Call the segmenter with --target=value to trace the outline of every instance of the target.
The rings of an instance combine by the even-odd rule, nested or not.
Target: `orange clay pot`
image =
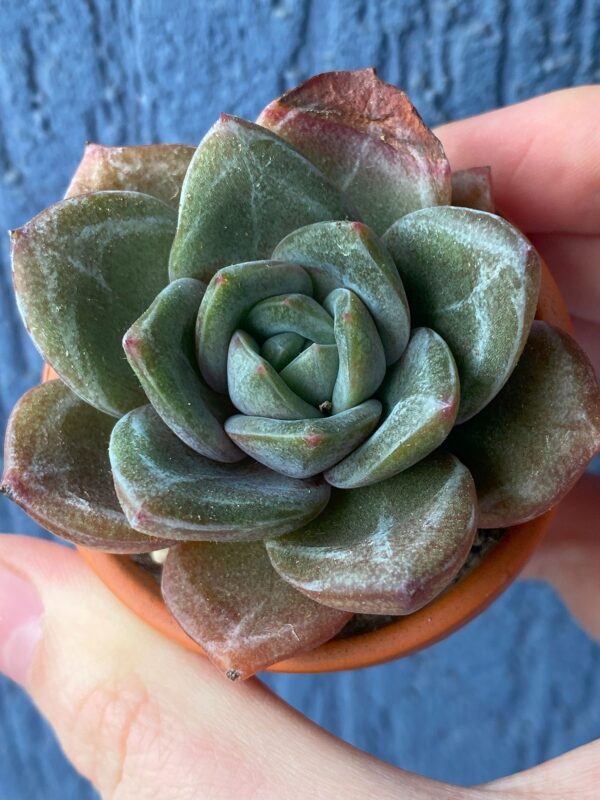
[[[501,539],[469,574],[421,610],[377,630],[328,642],[311,651],[271,666],[268,671],[296,673],[325,672],[370,666],[411,654],[442,639],[464,625],[481,612],[506,589],[519,573],[543,537],[555,512],[556,507],[542,516],[524,524],[510,528]],[[104,583],[124,604],[151,626],[189,650],[204,655],[203,649],[183,632],[163,603],[159,586],[155,579],[128,557],[79,547],[81,556]],[[536,317],[572,334],[572,325],[563,299],[546,265],[542,262],[542,282]],[[42,376],[43,382],[58,376],[47,365]]]

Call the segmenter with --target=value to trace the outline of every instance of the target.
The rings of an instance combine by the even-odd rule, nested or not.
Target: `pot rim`
[[[557,509],[558,504],[543,515],[523,524],[509,528],[496,545],[490,549],[470,572],[422,609],[375,630],[329,641],[314,649],[268,667],[266,671],[291,673],[328,672],[371,666],[408,655],[439,641],[467,623],[484,610],[512,583],[544,536]],[[202,648],[183,631],[171,615],[163,601],[159,584],[144,568],[125,555],[115,555],[78,546],[79,554],[113,594],[146,623],[192,652],[206,656]],[[536,317],[572,334],[573,328],[565,303],[551,274],[542,259],[541,284]],[[42,382],[57,376],[47,364],[43,371]]]

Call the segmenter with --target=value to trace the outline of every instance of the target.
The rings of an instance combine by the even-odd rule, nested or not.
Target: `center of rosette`
[[[213,304],[218,293],[230,296],[228,306],[232,312],[231,324],[235,326],[227,347],[226,364],[227,389],[233,405],[244,415],[282,420],[312,419],[349,410],[369,399],[382,383],[386,370],[385,352],[375,323],[366,306],[356,293],[346,288],[337,288],[327,294],[320,304],[312,295],[313,287],[307,273],[298,265],[272,262],[265,270],[264,277],[271,271],[274,285],[270,291],[267,281],[261,289],[262,299],[254,303],[233,281],[246,273],[246,269],[225,268],[219,271],[210,285],[217,288],[211,299],[210,288],[202,303]],[[304,282],[304,291],[279,292],[285,273],[296,283]],[[204,351],[213,349],[211,325],[202,327],[203,309],[200,315]],[[206,380],[222,372],[222,365],[207,359],[203,371]]]

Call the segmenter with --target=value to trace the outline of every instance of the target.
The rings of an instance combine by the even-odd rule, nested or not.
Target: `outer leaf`
[[[433,328],[450,346],[458,367],[461,385],[461,403],[457,420],[461,423],[479,412],[500,390],[515,367],[526,341],[535,314],[540,282],[540,261],[533,247],[521,233],[501,218],[479,211],[446,206],[418,211],[400,220],[385,235],[384,240],[394,257],[411,301],[411,309],[417,323]]]
[[[266,465],[278,472],[293,477],[304,478],[316,475],[341,460],[366,438],[376,425],[381,413],[381,404],[375,400],[369,401],[347,411],[323,419],[287,421],[239,415],[230,418],[226,423],[227,432],[240,448],[257,461]]]
[[[272,366],[259,355],[258,347],[249,335],[242,331],[237,331],[231,338],[228,361],[228,382],[229,394],[233,403],[238,410],[245,414],[283,419],[298,419],[320,417],[319,411],[293,392]]]
[[[194,147],[178,144],[155,144],[138,146],[112,147],[91,143],[86,145],[83,157],[73,177],[65,197],[103,190],[125,190],[146,193],[176,208],[179,203],[180,189],[190,161],[195,151]]]
[[[227,359],[230,339],[236,329],[241,327],[241,321],[245,315],[257,302],[273,295],[288,293],[312,294],[312,282],[305,270],[295,264],[270,261],[240,263],[220,270],[209,284],[199,310],[196,331],[197,356],[202,375],[210,386],[220,392],[225,392],[227,387]]]
[[[240,460],[244,456],[230,440],[223,428],[223,421],[234,412],[226,396],[219,395],[206,386],[200,375],[195,355],[195,325],[198,309],[206,287],[193,279],[181,279],[172,283],[161,292],[149,308],[134,324],[125,335],[123,345],[129,362],[140,381],[150,401],[163,420],[189,447],[210,458],[228,462]]]
[[[268,258],[276,244],[288,233],[298,227],[322,220],[347,218],[348,210],[342,195],[310,161],[276,135],[259,126],[236,117],[222,115],[200,144],[192,160],[183,185],[177,233],[171,254],[170,269],[171,278],[192,277],[208,282],[220,267],[245,261]]]
[[[380,80],[372,68],[346,72],[330,72],[315,76],[270,104],[259,116],[258,123],[273,130],[304,153],[348,195],[357,208],[363,220],[381,234],[400,217],[416,209],[450,201],[450,169],[440,142],[424,124],[404,92]]]
[[[259,670],[299,652],[311,649],[333,637],[344,625],[351,615],[317,604],[297,592],[274,572],[262,543],[250,543],[219,545],[212,543],[180,544],[170,550],[163,572],[162,589],[166,604],[177,621],[190,637],[200,644],[212,662],[232,680],[249,677]]]
[[[457,368],[449,348],[437,334],[425,327],[415,330],[407,348],[400,360],[389,369],[387,377],[378,395],[383,402],[384,420],[372,436],[343,460],[327,472],[325,477],[332,485],[346,489],[367,485],[391,477],[418,462],[442,444],[450,432],[455,422],[460,397]]]
[[[318,515],[329,501],[329,487],[320,479],[301,481],[285,477],[255,463],[222,464],[206,458],[186,447],[164,424],[149,405],[131,412],[118,422],[112,433],[109,451],[117,495],[132,527],[145,533],[177,540],[207,540],[224,542],[258,539],[291,531]]]
[[[409,310],[403,286],[392,258],[375,235],[363,223],[327,222],[305,227],[290,234],[276,247],[272,258],[301,264],[310,275],[314,285],[316,298],[321,301],[335,288],[346,288],[352,290],[365,304],[376,325],[385,351],[387,364],[395,363],[407,344],[410,332]]]
[[[491,170],[489,166],[466,169],[452,173],[452,205],[471,208],[495,214],[495,206],[492,193]]]
[[[294,333],[280,333],[271,337],[264,342],[261,348],[261,354],[276,370],[281,371],[302,351],[305,341],[303,337]]]
[[[332,396],[333,414],[349,409],[370,398],[379,387],[386,373],[385,353],[375,325],[369,312],[357,295],[346,289],[336,289],[326,297],[324,304],[334,318],[335,337],[339,359],[339,369]]]
[[[165,541],[146,536],[130,527],[121,509],[115,493],[107,451],[114,419],[101,413],[78,398],[59,379],[36,387],[25,394],[14,408],[8,424],[5,443],[5,469],[1,490],[27,512],[34,520],[53,533],[79,545],[115,553],[142,553],[165,547]]]
[[[311,341],[323,344],[333,344],[335,340],[333,328],[333,319],[313,298],[303,294],[287,294],[268,297],[255,305],[248,313],[243,322],[244,329],[254,336],[263,339],[285,332],[294,332]]]
[[[338,374],[339,363],[338,348],[334,345],[326,345],[312,344],[299,355],[281,371],[281,377],[294,392],[309,403],[318,407],[323,403],[331,401]]]
[[[481,511],[480,526],[486,528],[504,527],[519,524],[538,516],[559,501],[571,488],[600,447],[600,391],[592,368],[585,354],[569,335],[545,323],[536,321],[520,361],[502,392],[474,419],[456,429],[449,444],[471,469],[476,483]]]
[[[128,327],[148,306],[166,284],[168,255],[175,229],[175,212],[157,199],[132,192],[99,192],[62,201],[48,208],[12,235],[12,255],[15,287],[22,316],[29,332],[44,358],[76,394],[102,411],[117,416],[143,402],[145,398],[138,381],[123,356],[121,340]]]
[[[454,456],[438,453],[394,477],[374,485],[353,490],[333,492],[329,506],[322,515],[303,529],[280,539],[267,541],[267,549],[276,570],[296,588],[315,600],[329,606],[358,613],[409,614],[427,604],[449,584],[467,558],[476,530],[476,501],[473,481],[467,469]]]

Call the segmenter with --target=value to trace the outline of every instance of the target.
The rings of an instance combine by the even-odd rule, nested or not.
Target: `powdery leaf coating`
[[[403,285],[393,260],[378,238],[364,224],[357,222],[324,222],[301,228],[288,235],[274,250],[272,258],[302,265],[312,278],[316,298],[321,301],[335,288],[347,288],[354,292],[367,307],[377,327],[385,353],[387,364],[395,363],[406,346],[410,333],[410,321],[408,305]]]
[[[492,193],[491,168],[486,166],[457,171],[452,174],[452,205],[471,208],[491,213],[496,211]]]
[[[165,539],[155,539],[133,530],[127,522],[116,497],[108,456],[108,443],[115,419],[100,412],[78,398],[58,379],[36,387],[25,394],[14,408],[8,423],[5,444],[5,461],[2,491],[48,531],[76,544],[113,553],[142,553],[165,547]]]
[[[368,485],[388,478],[414,465],[442,444],[452,430],[458,410],[460,394],[457,369],[452,354],[444,341],[432,329],[420,328],[414,331],[408,346],[400,360],[390,368],[378,395],[383,404],[383,421],[370,438],[325,474],[325,479],[334,486],[345,489]]]
[[[312,297],[302,294],[273,295],[256,304],[248,313],[243,321],[243,329],[258,339],[265,339],[274,335],[289,332],[296,333],[311,341],[323,344],[331,344],[335,342],[332,317]]]
[[[223,421],[234,412],[227,396],[217,394],[204,383],[198,369],[195,351],[195,326],[198,310],[206,287],[200,282],[186,277],[170,284],[159,294],[150,307],[131,327],[124,336],[123,345],[129,363],[139,379],[150,402],[166,424],[192,449],[210,458],[225,462],[240,461],[244,456],[224,432]]]
[[[216,391],[225,392],[227,387],[227,363],[229,343],[234,331],[241,327],[241,321],[249,310],[258,302],[276,294],[291,293],[312,295],[312,284],[307,272],[296,264],[273,261],[259,261],[242,263],[223,268],[216,273],[209,284],[199,309],[196,330],[197,357],[201,372],[207,383]]]
[[[539,258],[529,241],[515,228],[499,217],[475,210],[446,206],[416,211],[394,224],[383,238],[395,260],[408,294],[415,323],[432,328],[448,343],[456,361],[461,382],[461,403],[458,416],[459,423],[473,417],[497,395],[515,367],[526,341],[536,311],[541,269]]]
[[[339,368],[332,396],[332,409],[334,414],[347,410],[369,399],[379,387],[386,373],[386,362],[384,349],[375,324],[367,308],[355,293],[347,289],[336,289],[324,299],[324,306],[334,318],[334,331],[339,360]]]
[[[168,282],[167,265],[176,222],[175,212],[160,201],[147,195],[130,192],[98,192],[61,201],[42,212],[11,236],[14,281],[19,307],[27,329],[44,358],[76,394],[98,409],[114,416],[119,416],[145,401],[145,395],[123,355],[121,340],[130,325],[149,305]]]
[[[517,366],[503,390],[477,417],[456,429],[448,445],[471,469],[476,483],[481,513],[480,527],[491,528],[520,524],[536,517],[558,502],[569,491],[600,447],[600,390],[592,367],[583,351],[569,335],[543,322],[535,320],[526,346]]]
[[[333,637],[349,621],[350,614],[325,607],[298,593],[273,570],[263,544],[257,542],[221,545],[210,543],[181,544],[170,549],[162,576],[162,592],[168,608],[186,633],[201,646],[213,663],[232,680],[250,678],[256,671],[301,652],[312,649]]]
[[[177,233],[171,254],[170,269],[171,278],[194,277],[207,283],[220,267],[245,261],[268,258],[276,244],[289,232],[301,226],[322,220],[348,218],[348,208],[341,194],[312,163],[282,139],[264,128],[237,117],[222,115],[220,119],[208,132],[200,144],[192,160],[183,184]]]
[[[321,516],[300,530],[282,538],[267,541],[267,551],[276,570],[299,591],[328,606],[357,613],[392,614],[410,614],[427,604],[449,584],[466,559],[475,535],[477,524],[475,487],[469,471],[451,454],[439,453],[386,481],[349,491],[333,491],[328,507]]]
[[[259,464],[246,461],[234,464],[218,463],[192,451],[177,438],[149,405],[129,413],[116,424],[111,436],[109,452],[116,491],[124,511],[132,527],[150,535],[177,540],[228,542],[259,539],[291,531],[318,515],[328,502],[330,490],[327,484],[320,478],[301,481],[282,476]]]
[[[285,381],[267,361],[259,355],[257,343],[244,331],[238,331],[231,337],[228,359],[228,389],[231,400],[235,407],[244,414],[288,420],[319,417],[320,412],[292,391]]]
[[[91,143],[86,145],[84,154],[67,190],[66,197],[104,190],[124,190],[144,193],[152,196],[175,208],[178,207],[181,187],[189,164],[195,151],[194,147],[178,144],[156,144],[136,146],[114,147]]]
[[[338,348],[334,345],[328,345],[312,344],[299,355],[281,371],[281,377],[293,391],[307,402],[317,407],[331,400],[338,375],[339,363]]]
[[[281,371],[302,351],[306,340],[298,334],[286,332],[286,333],[277,334],[264,341],[261,348],[261,354],[276,370]]]
[[[405,93],[379,79],[373,68],[351,71],[329,72],[315,76],[268,105],[258,118],[258,123],[272,130],[298,148],[345,192],[358,210],[361,218],[376,231],[381,234],[400,217],[416,209],[450,202],[450,169],[441,144],[423,122]]]
[[[342,413],[316,420],[302,420],[288,421],[240,415],[232,416],[225,424],[226,431],[241,449],[257,461],[283,474],[298,478],[307,478],[318,474],[339,461],[361,443],[375,428],[381,413],[381,404],[376,400],[371,400]]]

